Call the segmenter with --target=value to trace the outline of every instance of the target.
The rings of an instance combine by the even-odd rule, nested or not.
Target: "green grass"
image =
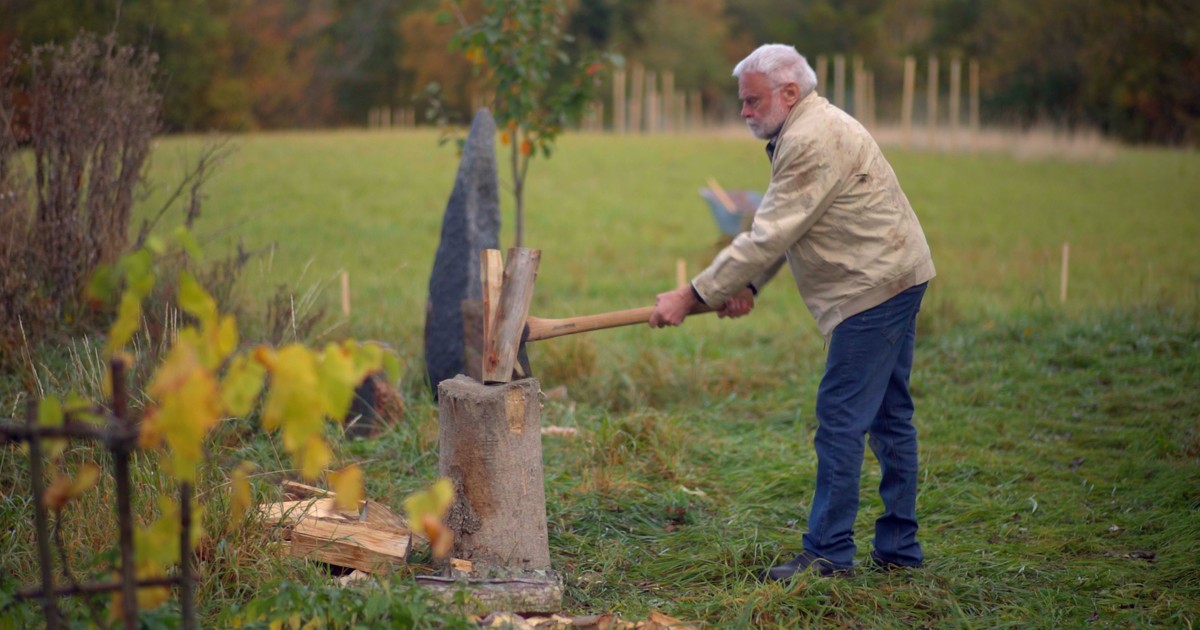
[[[1000,156],[887,152],[927,232],[939,272],[922,311],[913,384],[922,443],[921,538],[930,563],[923,571],[830,580],[805,577],[787,586],[757,584],[754,573],[799,551],[815,474],[813,401],[824,358],[824,344],[785,273],[762,294],[755,314],[735,321],[698,318],[677,330],[621,329],[538,343],[530,353],[545,390],[566,384],[570,400],[546,402],[542,423],[577,427],[581,438],[543,440],[552,562],[567,578],[567,614],[614,612],[636,620],[655,610],[714,628],[744,626],[1001,627],[1105,625],[1191,627],[1200,612],[1200,302],[1200,155],[1185,152],[1128,150],[1105,162],[1022,161]],[[213,256],[241,240],[262,253],[243,274],[239,299],[260,304],[282,281],[304,291],[315,287],[329,316],[324,335],[386,340],[407,360],[405,422],[376,440],[339,443],[339,459],[363,464],[369,495],[393,506],[436,475],[436,410],[420,380],[424,308],[430,267],[457,160],[430,132],[345,132],[239,136],[236,152],[211,183],[199,234]],[[532,312],[553,317],[646,305],[674,283],[675,259],[684,257],[693,273],[715,252],[716,229],[696,191],[712,175],[728,188],[765,188],[768,170],[759,142],[732,138],[565,136],[555,157],[531,167],[527,245],[544,250]],[[242,532],[208,548],[200,604],[208,625],[218,625],[284,580],[316,587],[327,582],[320,569],[264,552],[261,540]],[[0,568],[23,584],[35,581],[24,459],[7,446],[0,455],[0,522],[7,533]],[[224,471],[239,458],[257,461],[265,482],[284,469],[277,448],[246,423],[229,423],[215,439],[206,491],[209,531],[224,531]],[[152,178],[162,183],[141,206],[156,209],[183,156],[198,151],[199,139],[164,139],[156,152]],[[877,466],[868,454],[857,530],[862,560],[879,506]],[[73,536],[80,550],[103,547],[106,503],[98,496]],[[1071,244],[1070,296],[1059,305],[1059,261],[1063,241]],[[354,311],[340,320],[336,276],[349,272]],[[96,378],[66,373],[50,385],[58,390]],[[152,461],[141,462],[142,487],[155,487]],[[512,243],[507,199],[503,245]]]

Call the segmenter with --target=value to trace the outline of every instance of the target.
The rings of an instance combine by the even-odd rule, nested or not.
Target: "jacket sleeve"
[[[711,264],[693,280],[692,284],[705,303],[717,308],[738,291],[752,282],[769,278],[789,249],[798,242],[831,205],[843,182],[830,160],[830,155],[816,139],[780,147],[775,160],[770,184],[749,231],[741,234],[715,257]]]

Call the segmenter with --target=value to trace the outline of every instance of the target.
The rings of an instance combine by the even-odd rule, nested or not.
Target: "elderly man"
[[[879,490],[885,510],[876,522],[871,561],[879,568],[921,567],[924,555],[917,539],[916,503],[918,474],[917,433],[912,421],[914,409],[909,389],[917,316],[925,289],[935,270],[923,231],[888,162],[866,129],[816,92],[816,76],[806,60],[791,46],[772,44],[760,47],[735,67],[743,116],[754,135],[768,141],[766,149],[771,162],[771,181],[749,231],[736,237],[690,285],[658,295],[650,325],[655,327],[679,325],[697,302],[716,307],[721,316],[738,317],[751,311],[756,293],[786,259],[803,298],[828,343],[827,362],[816,399],[817,428],[814,441],[817,458],[816,486],[802,552],[789,562],[764,571],[764,580],[781,581],[810,568],[825,576],[852,571],[856,549],[853,533],[866,435],[883,471]]]

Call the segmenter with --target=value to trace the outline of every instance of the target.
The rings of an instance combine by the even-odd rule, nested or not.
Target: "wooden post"
[[[972,149],[976,148],[980,127],[979,109],[980,103],[980,88],[979,61],[972,58],[969,62],[969,103],[970,129],[972,144]]]
[[[184,482],[180,484],[180,535],[179,539],[180,553],[179,576],[181,616],[182,625],[185,630],[193,630],[195,626],[195,573],[192,561],[194,552],[191,545],[193,521],[192,509],[193,491],[192,483]]]
[[[625,91],[626,91],[626,75],[624,69],[616,69],[613,74],[613,131],[617,134],[622,134],[626,133],[626,115],[627,107]]]
[[[651,69],[645,72],[645,129],[647,133],[657,133],[659,130],[659,115],[657,85],[657,73]]]
[[[930,55],[929,60],[927,94],[927,129],[928,145],[932,149],[935,145],[935,135],[937,124],[938,102],[938,57]]]
[[[902,117],[903,145],[905,149],[909,149],[911,145],[911,136],[914,98],[916,65],[915,58],[911,56],[906,56],[904,64],[904,76],[902,110]]]
[[[857,55],[853,57],[852,63],[854,84],[853,91],[854,100],[853,109],[853,115],[862,124],[866,125],[865,107],[866,103],[865,90],[865,72],[863,59]]]
[[[634,61],[631,71],[631,93],[629,105],[629,122],[630,130],[634,133],[640,133],[644,130],[643,123],[644,75],[644,67],[639,63]]]
[[[676,110],[674,101],[675,93],[675,88],[674,75],[673,71],[664,70],[662,79],[663,83],[662,92],[663,116],[663,130],[667,132],[672,132],[676,130],[675,121]]]
[[[28,442],[30,465],[31,495],[33,499],[35,517],[34,521],[41,582],[42,604],[47,629],[54,630],[60,627],[60,618],[53,575],[53,563],[50,546],[50,531],[44,497],[44,477],[41,447],[41,439],[34,435]],[[38,413],[37,402],[30,400],[26,407],[26,423],[31,433],[36,429]]]
[[[693,130],[697,130],[702,129],[704,125],[702,97],[700,90],[693,90],[692,95],[691,106],[692,110],[690,123]]]
[[[1062,246],[1060,280],[1060,303],[1064,304],[1067,300],[1068,290],[1069,264],[1069,252],[1070,250],[1068,242],[1064,242]]]
[[[348,272],[344,271],[341,274],[341,299],[343,315],[348,318],[351,314],[350,291]]]
[[[949,105],[950,127],[951,149],[957,149],[959,127],[960,107],[961,60],[956,58],[951,61],[950,74],[950,100]]]
[[[831,92],[829,91],[827,82],[828,76],[828,58],[824,55],[817,56],[816,73],[820,92],[827,95],[831,95]]]
[[[484,364],[483,379],[485,383],[501,383],[511,381],[533,292],[540,256],[540,250],[521,248],[511,248],[508,252],[507,263],[504,270],[498,310],[495,316],[492,334],[485,347],[483,360]]]
[[[676,262],[676,278],[677,286],[682,287],[689,284],[686,267],[686,262],[684,258],[678,258]]]
[[[122,597],[122,621],[126,630],[136,630],[138,624],[134,528],[131,503],[130,455],[135,444],[126,437],[111,446],[116,486],[116,502],[119,536],[121,593]],[[132,433],[136,428],[136,423],[127,418],[127,402],[124,364],[118,359],[113,359],[110,364],[110,374],[112,381],[112,406],[114,419],[111,425],[123,433]]]
[[[447,520],[455,535],[453,556],[472,561],[477,569],[484,567],[517,570],[550,568],[540,429],[540,385],[536,379],[526,379],[506,384],[486,386],[461,375],[439,383],[439,473],[455,482],[456,497]]]
[[[874,130],[876,122],[875,82],[873,71],[867,71],[866,87],[867,95],[867,107],[866,109],[868,122],[867,123],[868,129]]]
[[[844,110],[846,109],[845,86],[845,57],[839,54],[834,57],[834,105]]]

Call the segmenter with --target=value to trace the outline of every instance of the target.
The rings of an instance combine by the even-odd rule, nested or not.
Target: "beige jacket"
[[[792,108],[781,131],[767,148],[772,154],[770,184],[748,232],[740,233],[691,284],[708,305],[719,306],[745,286],[761,287],[787,259],[799,291],[826,339],[842,320],[880,304],[903,291],[935,277],[935,269],[922,228],[893,171],[870,134],[856,120],[813,91]]]

